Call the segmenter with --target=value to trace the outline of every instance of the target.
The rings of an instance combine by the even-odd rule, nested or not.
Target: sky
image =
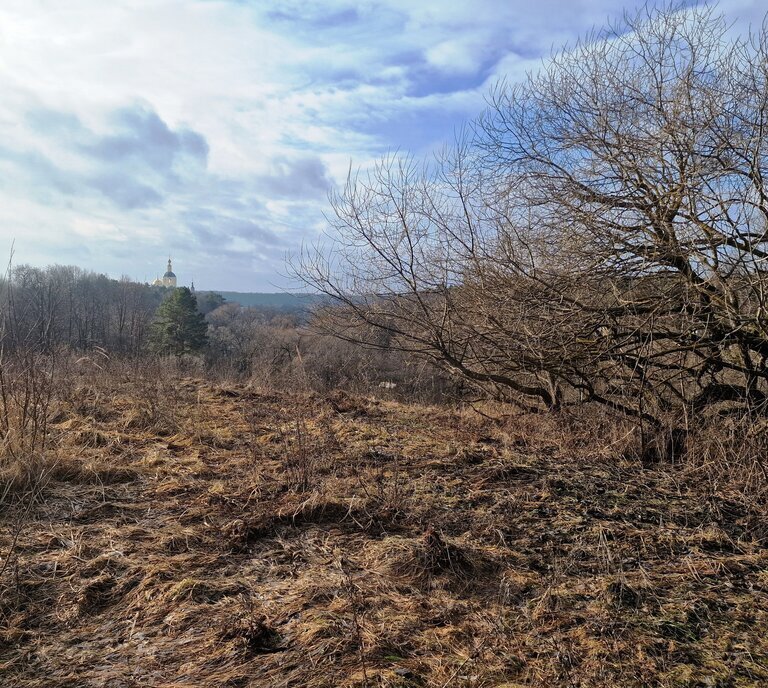
[[[363,169],[393,150],[427,156],[483,110],[486,94],[501,77],[512,82],[537,69],[551,52],[641,3],[612,0],[245,0],[1,0],[0,17],[0,254],[31,265],[67,264],[148,282],[163,272],[169,254],[180,282],[201,289],[274,292],[292,286],[283,261],[303,244],[315,241],[327,231],[328,193],[353,170]],[[738,27],[762,22],[765,0],[725,0],[717,6]]]

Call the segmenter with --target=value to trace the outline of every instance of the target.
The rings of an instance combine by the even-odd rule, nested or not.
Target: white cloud
[[[487,89],[501,75],[517,80],[556,47],[620,12],[610,0],[477,0],[472,3],[443,0],[262,0],[250,2],[219,0],[4,0],[0,7],[0,248],[17,237],[17,260],[40,263],[73,262],[91,268],[152,278],[164,256],[172,251],[180,275],[193,273],[200,288],[259,289],[278,279],[283,253],[322,228],[326,186],[344,179],[349,168],[363,167],[387,150],[409,148],[424,152],[450,134],[453,127],[482,110]],[[758,0],[725,0],[722,6],[733,17],[758,17]]]

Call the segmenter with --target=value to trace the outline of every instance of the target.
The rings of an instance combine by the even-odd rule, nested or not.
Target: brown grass
[[[571,418],[510,418],[500,424],[473,413],[349,397],[269,393],[240,386],[219,387],[190,378],[165,379],[155,385],[113,375],[110,381],[84,380],[56,410],[51,427],[56,453],[44,488],[25,515],[12,563],[0,581],[0,684],[19,687],[94,686],[434,686],[729,687],[768,686],[768,518],[760,491],[748,492],[749,480],[726,480],[714,469],[715,454],[674,466],[660,464],[643,469],[633,457],[626,429],[610,424],[584,429]],[[0,557],[9,552],[21,506],[9,503],[0,516]]]

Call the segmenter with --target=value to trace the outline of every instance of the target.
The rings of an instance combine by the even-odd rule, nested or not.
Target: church
[[[151,284],[154,286],[160,286],[168,288],[177,288],[177,278],[175,274],[172,270],[171,258],[169,257],[167,265],[167,269],[162,278],[158,278]]]

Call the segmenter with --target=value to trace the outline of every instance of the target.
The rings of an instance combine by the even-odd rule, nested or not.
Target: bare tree
[[[425,166],[394,155],[368,173],[352,176],[334,201],[334,239],[330,250],[304,252],[296,271],[311,286],[333,297],[337,307],[326,309],[321,320],[325,329],[343,338],[379,347],[393,347],[426,357],[498,396],[529,400],[550,407],[582,401],[598,401],[629,414],[653,419],[668,407],[696,407],[715,398],[736,397],[762,402],[768,378],[765,261],[768,256],[768,206],[765,189],[768,99],[768,37],[765,29],[745,38],[731,38],[726,22],[709,8],[648,9],[556,55],[521,84],[501,84],[490,94],[488,111],[454,148]]]
[[[768,56],[765,30],[744,40],[729,38],[727,24],[709,8],[649,11],[554,58],[548,68],[519,86],[497,88],[481,127],[480,144],[489,168],[503,185],[514,184],[513,209],[533,213],[537,232],[550,237],[581,265],[581,279],[593,289],[581,303],[586,309],[603,308],[606,326],[612,330],[612,345],[607,351],[613,376],[689,401],[704,399],[740,379],[740,393],[750,398],[763,398],[759,386],[766,380],[765,271],[768,208],[763,183],[766,166],[765,114],[768,101]],[[609,300],[600,295],[610,288]]]

